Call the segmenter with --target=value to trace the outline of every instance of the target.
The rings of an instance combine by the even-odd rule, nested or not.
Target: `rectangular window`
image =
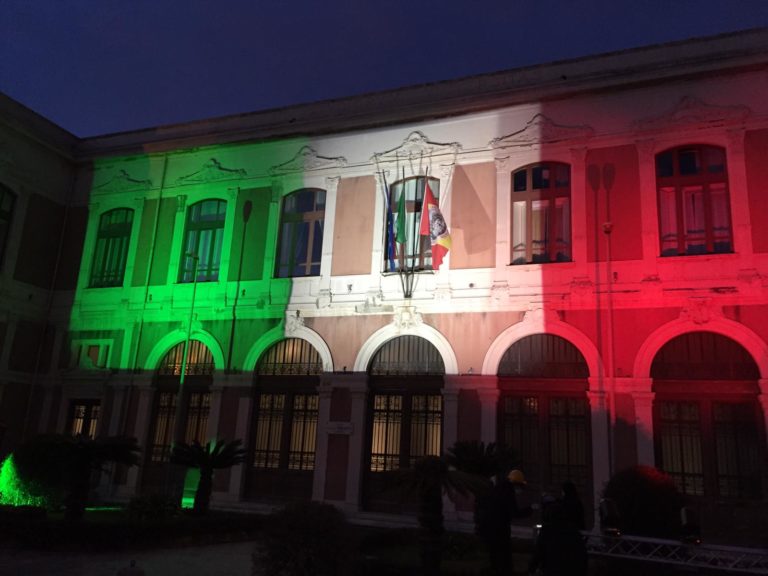
[[[10,189],[0,184],[0,265],[2,264],[4,256],[12,219],[14,206],[16,197]]]
[[[100,402],[97,400],[73,400],[71,404],[69,432],[71,436],[78,436],[83,435],[93,440],[96,436],[100,412]]]
[[[694,402],[686,402],[664,401],[659,404],[659,425],[658,436],[660,443],[660,452],[661,468],[673,478],[679,490],[685,494],[698,496],[704,494],[704,470],[702,456],[702,443],[699,404]]]
[[[207,440],[207,429],[210,410],[210,393],[206,392],[192,392],[189,397],[189,401],[186,420],[185,443],[190,444],[197,442],[204,446]]]
[[[277,469],[280,465],[280,453],[285,405],[285,394],[280,394],[260,394],[256,418],[256,433],[253,465],[257,468]]]
[[[388,208],[384,255],[386,272],[430,270],[432,265],[430,239],[428,235],[422,236],[420,232],[421,213],[425,190],[426,176],[406,178],[393,183],[389,187]],[[439,191],[440,181],[435,178],[429,178],[429,187],[436,200],[439,200]]]
[[[94,249],[89,287],[111,287],[122,286],[126,265],[134,211],[130,209],[115,209],[103,214],[100,219],[96,242]]]
[[[156,409],[155,425],[150,457],[152,462],[164,462],[168,461],[170,454],[170,446],[172,441],[176,411],[176,392],[160,392],[158,395],[158,403]]]
[[[185,284],[194,280],[199,282],[216,281],[219,275],[226,211],[226,202],[221,200],[205,200],[192,205],[188,208],[179,281]]]
[[[403,395],[390,395],[378,394],[374,396],[373,413],[373,428],[370,471],[377,472],[400,469],[400,449],[403,413]]]
[[[296,394],[293,399],[293,406],[290,441],[290,448],[288,454],[288,469],[293,470],[313,470],[315,465],[315,452],[318,417],[319,398],[317,394]]]
[[[411,399],[411,427],[410,450],[410,464],[425,456],[439,456],[441,452],[442,406],[442,395],[414,395]]]
[[[717,468],[717,489],[720,497],[760,499],[761,495],[760,455],[757,442],[758,432],[755,422],[755,409],[751,403],[735,403],[713,402],[714,439]]]
[[[549,405],[549,434],[551,473],[551,483],[559,485],[567,481],[572,481],[578,486],[583,487],[587,485],[589,476],[588,465],[588,448],[590,440],[587,421],[588,412],[586,399],[581,398],[551,398]]]
[[[318,276],[320,272],[322,253],[326,192],[319,189],[302,189],[288,195],[283,199],[277,257],[276,276],[280,278]]]

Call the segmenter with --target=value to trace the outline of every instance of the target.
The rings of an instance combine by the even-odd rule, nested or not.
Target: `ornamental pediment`
[[[673,129],[685,127],[692,127],[707,128],[740,123],[751,114],[750,108],[741,105],[731,106],[722,106],[709,104],[695,97],[687,96],[681,99],[673,108],[661,115],[642,119],[635,122],[635,128],[642,131]]]
[[[528,122],[523,129],[502,137],[496,138],[490,142],[489,146],[496,150],[501,150],[514,147],[522,147],[573,141],[582,141],[592,137],[595,131],[592,127],[584,125],[564,125],[556,123],[542,113],[537,113]]]
[[[111,179],[99,185],[94,187],[94,191],[122,192],[131,191],[148,190],[152,188],[153,184],[151,179],[144,179],[133,177],[125,169],[120,169],[113,175]]]
[[[303,146],[296,154],[293,158],[281,164],[270,167],[270,175],[278,175],[294,173],[300,173],[325,169],[338,168],[344,168],[347,164],[347,160],[343,157],[326,157],[317,154],[316,150],[308,146]]]
[[[247,170],[240,168],[228,168],[223,166],[220,161],[215,158],[211,158],[206,162],[197,170],[191,173],[177,178],[176,183],[180,185],[212,182],[236,178],[241,178],[247,176]]]
[[[379,165],[387,163],[397,164],[402,166],[415,164],[421,161],[428,161],[432,158],[438,156],[449,156],[454,157],[461,149],[461,145],[455,142],[451,143],[441,143],[430,141],[421,131],[413,131],[407,136],[399,146],[384,152],[374,154],[372,161]]]

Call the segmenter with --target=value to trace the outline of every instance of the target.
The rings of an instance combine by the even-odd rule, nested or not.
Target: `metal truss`
[[[708,545],[699,543],[657,539],[633,536],[620,536],[597,534],[586,534],[587,549],[590,555],[654,562],[700,569],[738,573],[768,575],[768,550],[761,549]]]

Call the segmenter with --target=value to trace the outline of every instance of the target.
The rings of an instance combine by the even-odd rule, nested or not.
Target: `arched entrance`
[[[765,433],[759,401],[759,371],[756,362],[740,344],[721,334],[701,331],[682,334],[670,340],[655,355],[651,368],[655,395],[654,412],[654,433],[656,465],[673,477],[680,491],[698,505],[713,527],[722,524],[734,527],[733,514],[745,513],[754,505],[744,503],[761,501],[766,492]]]
[[[248,448],[248,466],[244,495],[249,500],[279,501],[311,498],[315,459],[319,400],[317,389],[323,369],[322,357],[308,341],[298,338],[287,338],[276,343],[266,350],[257,363],[254,376],[254,404],[252,428]]]
[[[412,503],[406,501],[393,484],[390,472],[409,468],[417,459],[430,455],[440,455],[442,450],[442,429],[443,407],[441,391],[444,381],[444,363],[439,351],[426,339],[413,335],[402,335],[387,341],[374,354],[368,368],[369,387],[363,503],[366,510],[386,512],[409,512],[414,509]]]
[[[502,356],[497,369],[500,393],[498,416],[497,439],[516,451],[531,492],[558,495],[563,482],[570,481],[576,485],[588,511],[592,504],[592,481],[590,411],[587,397],[589,369],[583,356],[575,346],[563,338],[550,334],[536,334],[522,338],[510,346]]]
[[[146,458],[142,479],[142,487],[146,490],[165,490],[169,487],[171,469],[169,465],[170,451],[173,441],[179,439],[186,443],[199,442],[203,445],[207,440],[207,432],[210,409],[210,387],[212,383],[214,367],[213,355],[207,346],[198,340],[190,340],[185,370],[185,377],[181,398],[178,397],[182,369],[185,343],[181,342],[172,348],[161,361],[155,374],[154,382],[155,392]]]

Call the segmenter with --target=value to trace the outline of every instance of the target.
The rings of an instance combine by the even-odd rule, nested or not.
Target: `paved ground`
[[[242,543],[111,554],[76,555],[70,556],[26,551],[18,552],[0,550],[0,576],[116,576],[121,568],[129,566],[131,560],[135,560],[137,566],[144,570],[145,576],[251,576],[251,555],[253,543]]]

